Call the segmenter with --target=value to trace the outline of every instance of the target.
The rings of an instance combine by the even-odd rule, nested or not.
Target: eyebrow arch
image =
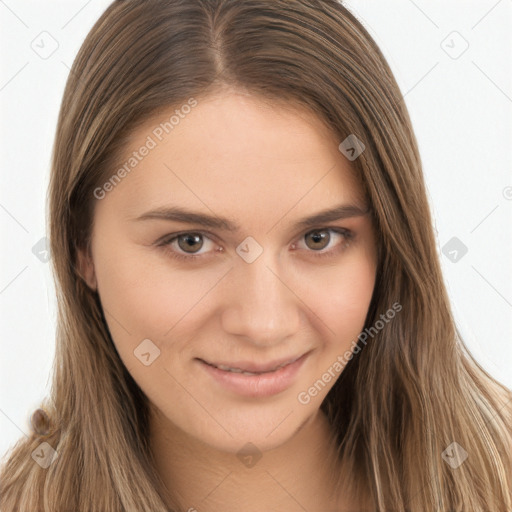
[[[225,218],[188,210],[180,207],[160,207],[145,213],[130,220],[138,221],[151,220],[163,220],[179,222],[190,224],[198,224],[208,228],[224,230],[230,232],[238,233],[242,230],[239,225]],[[316,226],[327,222],[349,218],[363,216],[370,212],[370,207],[362,208],[356,205],[342,204],[332,208],[326,209],[312,215],[298,220],[295,225],[298,228],[306,228]]]

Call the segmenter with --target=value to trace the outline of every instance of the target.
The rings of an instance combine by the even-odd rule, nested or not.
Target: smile
[[[281,361],[259,366],[253,363],[241,362],[225,364],[221,363],[210,363],[200,359],[195,359],[211,379],[224,390],[240,395],[256,398],[272,396],[282,392],[291,387],[296,379],[297,375],[312,351]]]
[[[247,375],[259,375],[267,373],[271,373],[290,364],[292,364],[296,361],[303,356],[298,356],[294,358],[276,366],[270,369],[261,371],[250,371],[246,369],[234,366],[230,366],[222,364],[205,363],[222,370],[236,373],[241,373]]]

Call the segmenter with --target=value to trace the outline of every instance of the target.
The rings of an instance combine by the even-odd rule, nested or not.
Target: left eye
[[[304,237],[306,241],[306,246],[314,252],[318,252],[324,249],[328,246],[332,239],[332,235],[329,233],[333,233],[342,240],[347,242],[350,238],[350,232],[344,229],[326,228],[311,231],[305,234]],[[310,245],[307,243],[310,242]]]
[[[313,230],[306,233],[300,238],[305,240],[306,248],[300,247],[300,243],[294,243],[293,246],[294,251],[296,248],[310,252],[315,256],[328,256],[339,252],[348,247],[349,243],[353,236],[352,232],[346,229],[340,228],[323,228]],[[159,243],[158,245],[164,247],[170,254],[173,257],[184,260],[189,260],[198,259],[205,256],[210,251],[199,252],[204,246],[204,239],[208,240],[212,249],[215,244],[211,238],[204,233],[200,232],[186,232],[179,234],[175,234]],[[339,237],[340,243],[336,244],[334,249],[323,250],[329,245],[333,238],[331,233],[335,234],[335,239]]]

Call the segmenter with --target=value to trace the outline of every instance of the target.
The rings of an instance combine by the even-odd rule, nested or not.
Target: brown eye
[[[312,230],[308,232],[301,237],[299,244],[294,244],[295,248],[301,249],[313,256],[318,258],[335,257],[340,254],[348,248],[354,238],[353,232],[344,228],[338,228],[329,227]]]
[[[163,248],[164,252],[175,258],[185,261],[195,261],[212,255],[215,251],[215,244],[212,238],[207,234],[200,232],[183,232],[177,234],[169,235],[169,237],[158,242],[157,245]],[[218,252],[223,252],[221,248]],[[210,244],[210,252],[208,249]]]
[[[185,252],[194,254],[195,250],[199,250],[203,247],[202,235],[193,233],[188,233],[186,234],[180,235],[176,238],[179,248]]]
[[[326,248],[329,244],[331,237],[328,229],[321,230],[316,230],[310,232],[305,235],[306,244],[310,249],[317,250],[321,250]]]

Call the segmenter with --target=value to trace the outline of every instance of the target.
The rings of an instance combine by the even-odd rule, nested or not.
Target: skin
[[[319,405],[335,382],[334,378],[307,404],[299,403],[297,394],[310,388],[351,344],[363,328],[374,287],[377,261],[374,229],[369,215],[356,216],[297,230],[297,220],[342,203],[366,207],[361,187],[348,161],[337,148],[340,142],[312,113],[300,108],[286,108],[241,92],[225,91],[198,100],[198,105],[116,187],[96,202],[90,253],[79,253],[80,268],[88,285],[99,293],[113,341],[124,364],[151,402],[151,443],[157,468],[166,486],[177,492],[183,510],[214,511],[299,511],[356,510],[359,505],[332,495],[333,489],[328,477],[344,468],[327,462],[333,451],[327,441],[332,431]],[[246,397],[226,389],[209,375],[197,358],[221,361],[251,360],[262,363],[311,351],[289,388],[271,397]],[[168,220],[133,220],[159,206],[180,206],[196,211],[225,217],[242,226],[239,233]],[[186,255],[186,244],[157,247],[156,242],[175,233],[206,233],[188,250],[204,256],[195,262],[173,259],[172,249]],[[155,127],[175,111],[163,112],[134,131],[121,162],[142,146]],[[248,264],[235,250],[250,235],[264,250],[254,262]],[[145,338],[159,348],[161,354],[147,367],[133,353]],[[252,468],[245,465],[236,454],[249,441],[262,456]],[[321,229],[327,239],[316,246],[306,235],[314,229]],[[350,240],[325,228],[346,228],[356,235]],[[317,257],[318,252],[331,253],[325,257]]]

